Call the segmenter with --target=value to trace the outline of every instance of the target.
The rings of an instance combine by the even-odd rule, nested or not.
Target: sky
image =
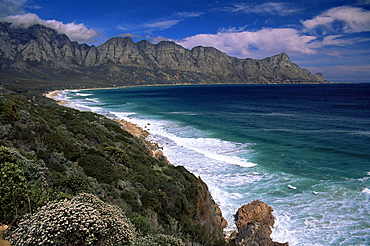
[[[145,39],[155,43],[165,40],[173,41],[189,49],[199,45],[215,47],[229,55],[243,59],[247,58],[262,59],[285,51],[293,62],[313,73],[321,72],[327,80],[334,82],[370,82],[370,0],[293,0],[279,1],[237,0],[227,1],[205,0],[104,0],[0,0],[0,21],[12,22],[14,26],[27,27],[37,23],[56,29],[60,33],[64,33],[73,41],[98,46],[113,37],[130,36],[135,42]]]

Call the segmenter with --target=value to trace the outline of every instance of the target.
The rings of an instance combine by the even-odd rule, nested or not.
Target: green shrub
[[[14,121],[18,119],[19,119],[19,114],[17,109],[16,104],[13,100],[7,100],[4,104],[0,105],[0,109],[1,115],[5,118],[9,120]]]
[[[17,164],[8,162],[2,162],[0,168],[0,207],[1,205],[0,214],[0,222],[11,223],[15,219],[17,215],[22,214],[29,208],[29,198],[28,194],[30,191],[30,187],[28,183],[24,173]]]
[[[96,155],[85,155],[78,159],[78,164],[82,167],[87,175],[97,179],[100,182],[104,183],[109,184],[118,180],[114,167],[111,163],[104,158],[100,156]]]
[[[106,204],[93,195],[86,194],[82,194],[70,200],[65,200],[55,203],[50,203],[44,206],[36,213],[28,216],[21,220],[18,227],[10,239],[15,246],[38,245],[108,245],[129,245],[135,240],[136,232],[133,226],[119,208]]]
[[[15,221],[25,213],[34,211],[39,207],[44,205],[47,201],[61,199],[66,195],[51,188],[47,182],[48,170],[42,160],[32,160],[28,159],[15,150],[11,148],[0,147],[0,199],[0,205],[2,209],[0,211],[0,220],[11,222]]]
[[[71,175],[66,179],[65,184],[65,186],[69,189],[69,193],[75,195],[79,193],[88,191],[88,187],[87,183],[85,179],[79,176],[75,175]]]
[[[110,147],[105,147],[104,150],[108,152],[111,156],[115,162],[123,164],[127,167],[132,167],[132,165],[127,153],[121,149],[116,147],[108,146]]]
[[[138,196],[138,194],[133,190],[126,189],[122,191],[120,197],[125,200],[128,205],[130,205],[131,209],[134,211],[138,211],[142,209],[142,204],[141,206]]]
[[[150,223],[147,218],[141,215],[134,217],[129,220],[135,225],[135,228],[139,230],[142,234],[147,235],[151,233],[152,232],[152,228]]]
[[[147,192],[141,199],[144,207],[151,209],[156,212],[160,211],[165,205],[165,203],[168,198],[166,194],[161,190],[151,190]]]
[[[149,246],[147,245],[154,246],[185,246],[184,242],[179,238],[177,238],[173,236],[162,234],[158,234],[154,235],[149,235],[141,239],[134,243],[134,246]]]

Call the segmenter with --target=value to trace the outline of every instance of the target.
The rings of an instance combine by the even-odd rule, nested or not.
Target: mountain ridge
[[[75,79],[92,81],[96,80],[106,83],[121,85],[170,84],[214,84],[281,83],[323,83],[327,82],[320,73],[314,75],[307,70],[290,61],[289,56],[285,52],[259,60],[249,58],[243,59],[232,57],[212,47],[197,46],[191,49],[187,49],[171,41],[162,41],[156,44],[143,40],[135,43],[130,37],[115,37],[110,39],[98,46],[77,43],[72,41],[64,34],[59,34],[56,30],[40,25],[34,25],[28,28],[13,28],[10,23],[0,22],[0,74],[4,79],[19,76],[40,78]]]

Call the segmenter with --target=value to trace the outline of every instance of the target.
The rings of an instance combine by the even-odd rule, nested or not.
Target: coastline
[[[173,165],[168,160],[161,150],[158,144],[145,139],[151,134],[149,132],[134,124],[128,121],[121,119],[110,119],[120,124],[123,129],[128,132],[135,137],[141,140],[146,149],[150,152],[153,158],[160,159],[164,159],[169,165]],[[63,93],[65,91],[69,91],[69,89],[64,90],[57,90],[46,93],[44,96],[57,102],[58,105],[66,107],[70,107],[82,111],[79,109],[74,107],[68,106],[70,105],[68,100],[64,100],[59,98],[59,93]],[[106,88],[99,88],[100,89],[114,89],[119,87],[108,87]],[[86,90],[97,89],[97,88],[91,88],[87,89],[81,89],[82,90]]]
[[[228,223],[224,217],[223,218],[222,212],[218,204],[214,201],[209,189],[206,183],[199,177],[197,177],[201,190],[197,192],[197,196],[198,202],[208,211],[197,219],[202,223],[199,224],[207,224],[211,229],[212,233],[218,237],[222,236],[223,240],[232,240],[229,236],[233,233],[237,233],[237,231],[225,231],[226,226],[227,228]],[[147,140],[150,135],[150,133],[137,125],[128,121],[121,119],[110,119],[118,123],[119,123],[122,128],[141,141],[142,144],[145,148],[151,155],[154,158],[163,161],[169,165],[173,166],[173,165],[164,154],[161,147],[158,144],[158,143]],[[82,110],[71,106],[68,100],[63,100],[59,98],[59,94],[69,90],[57,90],[44,94],[44,96],[57,102],[60,106],[73,108],[80,111],[84,111]],[[218,227],[222,230],[217,232],[217,227]],[[114,89],[112,88],[104,88],[107,89]],[[86,90],[92,90],[90,89],[83,89]],[[212,206],[208,205],[213,204]],[[210,208],[214,207],[214,209]]]
[[[67,100],[63,100],[60,98],[56,98],[59,97],[59,93],[63,93],[65,91],[69,91],[69,89],[65,89],[67,90],[57,90],[49,92],[44,94],[44,96],[57,102],[59,104],[57,105],[64,106],[68,106],[66,105],[70,102]]]
[[[131,122],[121,119],[109,118],[112,120],[120,124],[121,127],[135,137],[140,140],[143,145],[151,155],[154,158],[164,160],[169,165],[173,165],[164,154],[162,151],[162,147],[159,146],[158,143],[147,140],[150,135],[148,131]],[[228,222],[223,216],[220,207],[220,205],[215,202],[214,203],[216,214],[214,215],[218,225],[222,227],[222,232],[225,242],[233,242],[236,240],[251,240],[248,235],[252,232],[245,232],[237,226],[231,228],[227,228]],[[270,227],[274,228],[274,222],[265,228],[264,223],[258,220],[260,219],[251,218],[250,220],[257,224],[256,232],[251,233],[261,233],[261,239],[257,239],[257,241],[267,240],[266,245],[273,242],[270,235],[272,231]],[[80,111],[84,111],[83,109],[75,108],[70,101],[62,99],[59,94],[65,91],[70,91],[70,89],[65,90],[60,90],[52,91],[44,95],[44,96],[57,102],[60,106],[73,108]],[[198,177],[199,181],[206,193],[201,196],[204,197],[212,197],[211,200],[214,200],[207,185],[200,177]],[[77,91],[99,89],[115,89],[117,88],[99,88],[77,89],[72,91]],[[281,245],[286,246],[290,244],[286,243],[274,242],[274,245]],[[254,215],[258,214],[257,217],[261,216],[260,213],[266,213],[259,210],[257,212],[253,212]],[[272,210],[268,212],[271,218],[273,219]],[[210,213],[205,217],[212,217]],[[249,212],[244,212],[248,217]],[[261,222],[262,227],[259,226]],[[205,199],[209,202],[211,201]]]

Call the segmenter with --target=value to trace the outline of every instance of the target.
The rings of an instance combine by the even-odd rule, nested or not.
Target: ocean
[[[65,91],[59,94],[60,99],[69,100],[69,106],[84,110],[90,110],[109,117],[123,119],[136,124],[150,132],[149,140],[156,142],[162,147],[164,153],[172,164],[183,166],[206,182],[215,201],[219,204],[223,214],[229,224],[225,231],[235,230],[234,214],[238,208],[257,199],[263,201],[273,208],[276,220],[272,235],[273,241],[288,242],[292,245],[370,245],[370,84],[327,84],[325,85],[196,85],[131,87],[112,89],[82,90]]]

